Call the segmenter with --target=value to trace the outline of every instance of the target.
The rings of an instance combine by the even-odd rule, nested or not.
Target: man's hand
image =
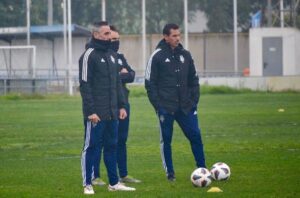
[[[126,68],[122,68],[120,72],[121,73],[128,73],[128,70]]]
[[[122,107],[119,111],[119,118],[121,119],[125,119],[127,116],[126,110],[123,108]]]
[[[93,123],[97,123],[101,120],[100,119],[97,114],[93,114],[89,116],[88,115],[88,119]]]

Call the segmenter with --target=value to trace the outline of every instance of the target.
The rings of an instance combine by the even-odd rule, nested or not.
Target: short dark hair
[[[110,29],[115,32],[118,32],[119,33],[118,29],[113,25],[110,25]]]
[[[172,29],[176,30],[180,28],[179,27],[178,25],[173,23],[168,23],[170,24],[166,24],[163,29],[163,35],[165,35],[169,36],[171,32],[171,28]]]
[[[91,29],[91,32],[97,32],[98,31],[100,27],[104,26],[108,26],[108,22],[106,21],[100,21],[98,22],[94,22]]]

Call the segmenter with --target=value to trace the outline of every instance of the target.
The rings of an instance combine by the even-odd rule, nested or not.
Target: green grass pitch
[[[108,192],[107,187],[95,187],[96,197],[242,197],[300,197],[300,93],[250,93],[228,94],[205,94],[201,95],[198,111],[208,167],[219,161],[227,163],[231,168],[232,175],[228,181],[218,182],[214,181],[209,187],[215,186],[222,189],[223,193],[207,193],[208,188],[194,188],[190,181],[190,174],[195,169],[195,165],[188,141],[175,123],[173,139],[173,157],[177,180],[173,184],[167,181],[162,167],[160,155],[158,121],[152,108],[145,94],[137,94],[134,89],[131,98],[131,121],[128,145],[128,160],[129,174],[143,181],[143,183],[131,185],[137,188],[137,192]],[[80,155],[83,143],[83,126],[80,96],[71,97],[61,96],[47,96],[40,99],[33,99],[13,97],[9,98],[1,97],[0,102],[0,197],[84,197],[83,192],[80,165]],[[101,168],[102,178],[107,181],[106,171],[102,161]],[[285,109],[279,113],[278,109]]]

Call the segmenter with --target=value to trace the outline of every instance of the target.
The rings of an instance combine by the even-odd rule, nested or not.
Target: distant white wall
[[[88,42],[89,38],[83,37],[73,37],[72,48],[72,64],[71,68],[77,72],[78,68],[78,61],[81,55],[85,50],[85,44]],[[67,64],[66,66],[66,61],[64,57],[65,57],[64,53],[63,38],[56,38],[54,41],[54,52],[56,64],[56,68],[59,70],[67,70],[68,68]]]
[[[200,85],[221,86],[226,86],[238,89],[247,88],[252,90],[263,91],[284,91],[289,90],[300,91],[300,76],[282,76],[280,77],[227,77],[205,78],[200,78]]]
[[[231,33],[209,33],[205,34],[201,33],[189,33],[189,49],[193,57],[197,71],[201,73],[205,71],[206,72],[228,72],[233,74],[234,70],[233,36]],[[140,35],[121,35],[120,43],[120,52],[124,54],[127,59],[129,64],[135,69],[137,76],[143,76],[146,63],[142,63],[142,41]],[[249,47],[248,34],[243,33],[239,33],[238,38],[239,50],[238,54],[239,58],[238,68],[239,72],[242,72],[244,68],[249,67]],[[162,38],[162,34],[153,34],[151,35],[147,35],[147,40],[146,51],[147,59],[155,49],[158,43]],[[206,42],[206,48],[204,45]]]
[[[282,37],[283,43],[282,49],[283,51],[283,76],[294,75],[300,75],[300,67],[299,63],[300,59],[299,55],[300,53],[300,31],[296,29],[290,28],[251,28],[249,35],[249,48],[250,76],[263,76],[263,50],[262,41],[264,37]]]
[[[233,36],[231,33],[209,33],[205,34],[201,33],[189,33],[189,48],[194,60],[197,71],[201,74],[205,72],[208,73],[219,73],[215,75],[218,75],[225,73],[234,73]],[[46,39],[31,39],[31,44],[36,45],[37,56],[36,67],[38,71],[37,76],[51,74],[53,69],[56,69],[60,76],[64,76],[68,67],[65,63],[64,57],[63,38],[59,37],[54,39],[54,41]],[[142,42],[141,35],[121,35],[120,52],[124,54],[128,61],[128,62],[136,72],[136,76],[142,77],[147,63],[142,63]],[[238,70],[241,74],[244,68],[249,67],[249,60],[248,33],[239,33],[238,37],[239,45],[239,57]],[[74,75],[78,75],[78,59],[85,49],[85,45],[89,39],[88,37],[73,37],[72,48],[72,57],[73,63],[72,67]],[[28,55],[24,50],[20,53],[14,53],[12,56],[12,69],[28,69],[28,65],[26,61],[24,61]],[[147,35],[146,55],[148,59],[153,51],[154,51],[158,43],[162,38],[162,34],[154,34],[152,35]],[[26,39],[16,39],[12,41],[12,45],[26,45]],[[0,64],[0,72],[1,71],[6,71],[6,68],[4,64]],[[0,42],[0,45],[9,45],[7,42]],[[0,54],[0,62],[3,55]],[[53,50],[53,44],[54,46],[54,53]]]
[[[56,72],[60,75],[66,75],[66,71],[69,67],[65,64],[63,42],[63,38],[55,38],[54,41],[47,39],[31,39],[31,45],[36,45],[36,70],[38,71],[37,76],[47,76],[52,74],[52,71]],[[11,56],[9,56],[9,50],[3,51],[0,55],[0,71],[3,76],[5,71],[9,65],[13,71],[15,69],[22,70],[17,73],[21,74],[25,75],[29,74],[29,68],[31,65],[31,55],[28,55],[27,49],[12,49],[11,52]],[[74,70],[74,73],[77,74],[78,68],[78,62],[80,55],[84,52],[85,48],[85,44],[89,39],[85,37],[73,37],[72,48],[72,70]],[[26,40],[22,39],[12,40],[11,46],[20,45],[27,45]],[[0,41],[0,46],[9,46],[10,44],[4,41]],[[56,73],[53,74],[56,75]]]

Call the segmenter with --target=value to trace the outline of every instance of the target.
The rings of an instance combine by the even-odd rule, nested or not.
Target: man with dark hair
[[[175,181],[175,172],[173,166],[171,144],[173,132],[173,126],[174,120],[178,123],[184,134],[190,142],[191,147],[197,167],[206,167],[200,128],[198,127],[197,106],[200,94],[199,91],[199,79],[197,75],[193,60],[189,51],[185,50],[180,43],[180,33],[178,25],[174,24],[166,24],[163,30],[163,38],[159,43],[150,58],[146,69],[145,78],[145,87],[147,91],[148,97],[156,112],[159,119],[160,129],[161,156],[163,162],[163,166],[165,170],[169,181]]]
[[[121,190],[122,191],[132,191],[136,188],[127,187],[119,181],[117,173],[117,154],[116,156],[118,125],[118,119],[125,119],[127,115],[125,108],[125,101],[118,72],[117,58],[116,53],[110,50],[110,28],[107,22],[99,22],[93,24],[92,31],[92,38],[85,51],[79,59],[79,73],[80,91],[82,99],[82,104],[84,119],[85,134],[84,137],[84,144],[82,152],[81,162],[84,190],[84,194],[95,194],[92,185],[92,168],[95,161],[97,148],[101,148],[101,144],[103,144],[104,152],[104,160],[107,170],[109,181],[108,189],[111,191]]]
[[[132,177],[128,175],[127,164],[127,149],[126,144],[128,136],[129,126],[130,108],[129,99],[128,101],[129,91],[126,86],[127,83],[133,83],[135,76],[135,72],[128,64],[123,54],[118,53],[120,42],[120,36],[118,31],[115,26],[110,25],[111,33],[111,37],[110,35],[111,44],[110,48],[117,53],[117,61],[119,68],[119,74],[122,84],[122,90],[124,94],[125,98],[125,107],[127,115],[126,119],[119,119],[118,134],[117,158],[117,164],[120,178],[120,182],[125,183],[140,183],[141,181]],[[95,164],[93,168],[93,174],[94,180],[92,181],[93,185],[99,185],[101,186],[106,184],[100,177],[100,170],[101,152],[102,148],[100,148],[99,153],[96,158]]]

